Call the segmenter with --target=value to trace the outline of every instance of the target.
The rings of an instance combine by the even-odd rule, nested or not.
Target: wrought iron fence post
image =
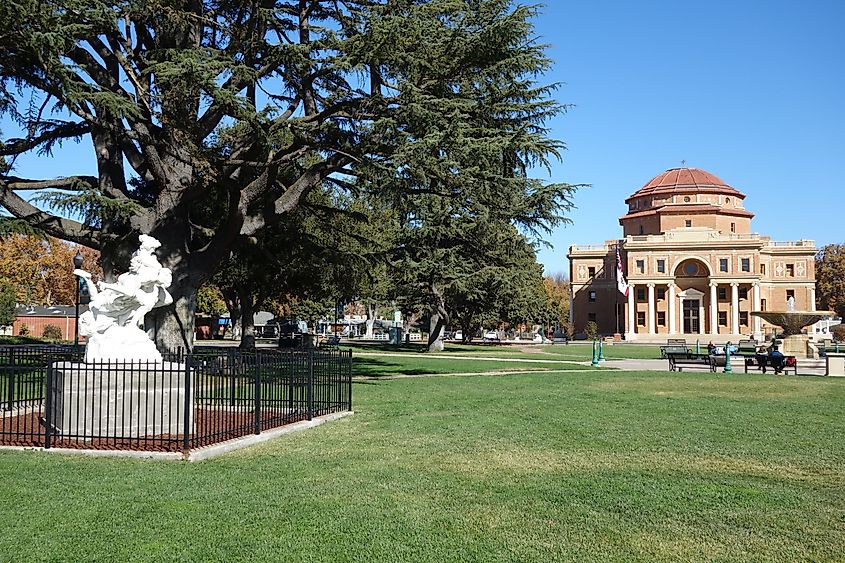
[[[191,397],[192,392],[191,379],[191,355],[185,353],[184,360],[185,393],[184,398],[183,445],[183,449],[186,453],[190,448],[191,420],[193,408]]]
[[[254,434],[260,434],[261,430],[261,384],[262,376],[261,378],[262,363],[261,361],[262,357],[260,353],[256,352],[256,365],[254,381],[255,388],[254,393],[254,411],[255,415],[254,422]]]
[[[241,358],[236,359],[236,352],[229,350],[226,355],[227,369],[230,375],[229,379],[230,383],[229,395],[230,397],[229,404],[230,408],[235,406],[236,384],[236,367],[241,362],[237,361]]]
[[[52,411],[53,389],[53,382],[54,376],[52,362],[46,365],[46,382],[45,405],[45,434],[44,445],[45,449],[49,449],[51,445]]]
[[[14,364],[3,370],[8,378],[7,391],[7,405],[4,410],[12,411],[14,408],[14,392],[15,384],[14,386],[15,373]]]
[[[352,412],[352,352],[350,349],[348,352],[348,357],[347,368],[348,372],[347,376],[348,394],[348,399],[347,410]]]
[[[313,403],[314,401],[313,392],[314,380],[313,359],[314,350],[309,348],[308,350],[307,365],[307,386],[306,390],[307,410],[307,419],[312,421],[313,415]]]

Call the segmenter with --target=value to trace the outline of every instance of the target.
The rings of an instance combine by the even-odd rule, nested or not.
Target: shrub
[[[839,342],[845,341],[845,325],[841,324],[832,326],[831,331],[835,340]]]
[[[598,327],[596,321],[588,321],[585,328],[585,333],[588,339],[595,339],[598,334]]]
[[[50,340],[61,340],[63,336],[61,328],[53,324],[49,324],[44,326],[42,334],[43,337]]]
[[[25,336],[29,334],[29,326],[23,323],[19,325],[19,330],[18,334],[21,336]]]

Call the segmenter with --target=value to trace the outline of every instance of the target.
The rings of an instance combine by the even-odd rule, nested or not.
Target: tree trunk
[[[196,288],[182,288],[179,294],[175,295],[173,304],[155,309],[148,315],[145,321],[148,332],[152,331],[154,340],[159,351],[163,353],[170,352],[174,353],[180,350],[184,352],[192,350],[194,341],[194,318],[196,307]]]
[[[255,348],[254,306],[254,302],[252,293],[248,287],[242,286],[238,290],[241,307],[241,324],[242,332],[240,348],[245,349],[251,349]]]
[[[449,320],[448,313],[446,309],[445,298],[441,289],[432,283],[429,287],[430,295],[432,300],[433,310],[430,319],[429,327],[428,352],[438,352],[443,350],[445,346],[442,338],[445,327]]]

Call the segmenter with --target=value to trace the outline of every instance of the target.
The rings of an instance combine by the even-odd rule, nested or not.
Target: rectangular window
[[[636,260],[636,268],[639,273],[644,273],[644,260]]]
[[[727,312],[725,311],[719,311],[718,315],[719,325],[723,326],[727,326]]]
[[[637,300],[640,301],[645,301],[646,297],[645,296],[645,289],[643,288],[637,288]]]
[[[595,267],[588,267],[588,276],[591,278],[595,277],[596,270]]]
[[[591,322],[596,322],[596,313],[588,313],[588,321]]]
[[[692,220],[688,220],[690,219],[686,220],[685,221],[685,226],[687,227],[691,227],[692,225]]]
[[[761,309],[762,311],[766,311],[766,299],[761,299]]]
[[[760,267],[760,273],[761,275],[765,275],[766,273],[766,266],[765,264],[761,264]]]
[[[741,261],[741,270],[744,272],[749,272],[751,271],[750,264],[750,259],[748,258],[742,258]]]
[[[736,226],[734,222],[730,223],[730,229],[732,233],[735,233],[736,231]]]
[[[665,288],[656,288],[656,298],[659,299],[664,299],[665,297]]]
[[[726,258],[720,258],[719,261],[719,271],[722,272],[728,272],[728,259]]]
[[[723,287],[719,287],[718,290],[718,299],[721,300],[726,300],[727,298],[727,288]]]
[[[790,298],[794,299],[795,292],[793,289],[790,289],[786,290],[786,299],[789,300]]]
[[[749,315],[747,311],[740,311],[739,314],[739,321],[741,325],[743,325],[748,326],[749,322]]]
[[[794,277],[794,264],[786,264],[786,277]]]
[[[666,313],[662,311],[658,311],[656,315],[657,317],[657,322],[658,326],[665,326],[666,324]]]
[[[637,312],[637,324],[640,326],[645,326],[645,312]]]
[[[657,272],[660,273],[665,273],[665,260],[659,259],[657,261]]]
[[[596,300],[596,291],[589,291],[588,298],[589,298],[589,302],[595,302]]]
[[[746,288],[739,288],[738,295],[739,299],[747,299],[748,297],[748,289]]]

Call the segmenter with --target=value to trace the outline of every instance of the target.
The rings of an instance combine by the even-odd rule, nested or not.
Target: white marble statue
[[[789,296],[787,300],[787,311],[790,312],[795,312],[795,300],[794,296]]]
[[[86,362],[109,361],[139,361],[162,362],[161,355],[142,327],[145,315],[154,308],[170,304],[174,300],[167,290],[172,281],[171,271],[160,264],[153,251],[161,245],[159,241],[147,235],[140,235],[140,248],[133,254],[128,272],[120,275],[114,283],[100,282],[98,286],[92,282],[90,273],[78,269],[73,272],[87,282],[91,299],[88,311],[79,317],[80,334],[88,337],[85,356]]]

